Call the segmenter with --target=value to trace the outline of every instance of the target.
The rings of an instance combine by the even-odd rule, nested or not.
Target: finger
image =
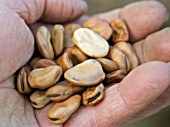
[[[153,61],[157,60],[160,61],[169,62],[170,60],[170,40],[169,42],[170,38],[170,27],[169,27],[167,28],[166,28],[162,30],[157,32],[150,35],[144,40],[141,42],[136,42],[138,43],[134,44],[134,47],[140,60],[142,63],[145,62]]]
[[[129,120],[128,124],[132,123],[139,120],[154,114],[158,112],[164,108],[170,105],[170,84],[169,86],[158,98],[149,105],[143,110],[138,113],[133,117],[131,118],[133,119]],[[170,66],[169,64],[168,62],[168,66]]]
[[[21,1],[15,0],[8,0],[4,1],[7,6],[8,4],[8,7],[18,13],[20,17],[24,19],[27,24],[31,24],[39,19],[41,19],[41,21],[43,21],[51,23],[71,21],[72,20],[79,17],[86,12],[87,8],[87,4],[82,0],[28,0],[19,0]]]
[[[120,19],[120,13],[122,9],[120,8],[116,8],[118,9],[115,9],[111,11],[98,14],[94,15],[94,17],[96,17],[105,21],[109,23],[114,19]]]
[[[54,103],[52,103],[48,105],[42,109],[36,109],[35,112],[37,120],[40,126],[41,127],[63,127],[63,125],[55,125],[51,123],[50,122],[50,121],[47,116],[48,111],[52,106]]]
[[[147,37],[145,41],[144,40],[143,49],[143,57],[145,62],[156,60],[164,61],[165,62],[169,62],[170,60],[170,40],[169,42],[170,38],[170,27],[169,27],[167,28],[166,28]]]
[[[1,88],[0,91],[0,116],[1,114],[0,121],[1,121],[0,124],[1,127],[13,126],[22,127],[38,127],[38,124],[35,118],[35,117],[33,109],[28,100],[18,93],[15,89],[5,88]],[[6,81],[6,86],[14,86],[14,82],[8,81]],[[1,83],[0,85],[1,87]]]
[[[52,0],[47,0],[43,15],[42,14],[41,20],[47,22],[53,22],[51,23],[59,22],[57,23],[72,21],[77,18],[84,14],[87,10],[87,5],[84,0],[54,0],[56,1]]]
[[[145,38],[145,37],[159,29],[163,24],[165,22],[166,22],[169,16],[169,13],[163,4],[162,4],[158,1],[152,0],[150,1],[140,1],[129,4],[124,7],[121,12],[120,17],[125,20],[126,23],[129,31],[130,39],[133,42],[138,41]]]
[[[135,69],[119,84],[113,86],[107,89],[106,92],[104,100],[95,106],[87,107],[82,107],[67,121],[65,125],[66,127],[79,126],[89,126],[98,127],[96,126],[105,127],[110,127],[114,126],[115,127],[127,122],[129,119],[139,112],[145,108],[152,102],[158,98],[168,87],[170,82],[169,75],[170,77],[170,68],[165,63],[161,62],[153,62],[145,64],[144,64],[140,66]]]
[[[152,115],[158,112],[164,108],[170,105],[170,87],[168,87],[168,89],[157,99],[149,105],[143,110],[138,113],[133,117],[131,118],[133,119],[129,120],[127,124],[133,123],[137,121]]]

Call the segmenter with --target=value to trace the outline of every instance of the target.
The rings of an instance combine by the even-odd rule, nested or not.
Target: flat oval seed
[[[62,101],[66,99],[72,95],[82,91],[86,88],[85,87],[74,85],[74,83],[71,83],[65,80],[65,81],[60,82],[51,87],[47,90],[46,95],[49,99],[53,101],[58,102]]]
[[[118,71],[114,71],[112,72],[107,74],[105,80],[103,81],[105,85],[108,85],[112,83],[118,83],[124,79],[124,78],[127,74],[127,72],[123,70],[116,70]]]
[[[83,53],[80,49],[76,47],[72,47],[70,51],[71,58],[73,62],[74,66],[75,65],[79,63],[83,62],[88,59],[87,55]]]
[[[83,23],[83,27],[88,28],[99,34],[101,36],[107,40],[111,37],[113,31],[109,24],[106,22],[100,19],[92,17],[93,18],[90,18]]]
[[[84,86],[90,86],[98,84],[105,78],[105,73],[103,71],[101,64],[97,61],[93,59],[88,59],[90,60],[87,60],[81,63],[66,71],[64,75],[65,79],[69,81],[70,82],[74,83],[75,85]]]
[[[110,47],[110,49],[107,57],[109,58],[116,63],[116,64],[120,70],[124,70],[128,72],[130,71],[131,65],[128,58],[122,51],[115,47]]]
[[[91,30],[86,28],[82,28],[78,29],[74,32],[73,37],[72,39],[75,45],[81,49],[79,50],[81,50],[87,55],[91,57],[95,57],[96,58],[100,57],[104,57],[108,54],[109,48],[108,42],[103,38],[99,35]]]
[[[83,96],[82,100],[83,104],[89,106],[95,105],[96,104],[104,98],[104,87],[102,83],[96,86],[94,86],[87,88],[87,90],[83,93],[82,98]]]
[[[31,103],[34,108],[42,108],[46,106],[50,101],[45,94],[45,91],[39,90],[35,91],[30,97]]]
[[[40,68],[44,68],[50,66],[55,66],[57,64],[53,61],[48,59],[42,59],[38,60],[33,66],[33,69]]]
[[[35,57],[31,59],[29,63],[29,66],[33,69],[35,64],[37,64],[35,63],[41,59],[40,57]]]
[[[64,72],[70,68],[74,66],[73,65],[72,61],[69,56],[68,52],[64,52],[56,61],[56,64],[60,66],[61,66],[61,67],[63,71]]]
[[[52,29],[52,35],[51,33],[52,37],[52,43],[56,56],[60,55],[62,53],[64,46],[64,27],[61,25],[55,25]]]
[[[31,93],[31,88],[30,87],[27,78],[28,80],[28,74],[29,74],[31,69],[29,68],[31,67],[26,66],[28,67],[22,67],[22,68],[19,73],[17,77],[17,89],[19,93],[23,94],[27,94]]]
[[[67,48],[75,46],[74,45],[73,41],[72,43],[72,38],[74,31],[82,27],[78,24],[72,23],[71,24],[67,24],[64,28],[64,47]]]
[[[62,69],[61,67],[56,65],[57,66],[51,66],[44,68],[35,69],[29,73],[28,77],[28,81],[31,87],[34,88],[45,89],[51,86],[57,82],[58,81],[62,74]]]
[[[39,28],[38,29],[35,36],[37,46],[39,51],[43,57],[48,59],[52,59],[54,58],[54,54],[53,47],[52,47],[50,39],[51,39],[51,35],[47,28],[43,26],[42,26]]]
[[[122,41],[128,41],[129,39],[129,35],[126,25],[122,19],[118,19],[116,20],[112,20],[110,23],[111,26],[114,32],[113,33],[113,39],[112,39],[114,43],[116,43]]]
[[[101,62],[100,63],[105,71],[107,72],[111,72],[117,70],[118,68],[115,62],[112,61],[106,58],[99,58],[95,60],[99,61],[97,62]]]
[[[115,47],[122,51],[128,58],[131,64],[131,70],[132,70],[138,66],[139,64],[139,62],[134,50],[131,44],[129,43],[124,42],[121,42],[117,43],[113,46]]]
[[[62,102],[59,102],[55,104],[52,107],[48,112],[48,118],[50,119],[51,123],[56,124],[63,124],[75,111],[79,108],[81,101],[81,96],[79,95],[75,95]]]

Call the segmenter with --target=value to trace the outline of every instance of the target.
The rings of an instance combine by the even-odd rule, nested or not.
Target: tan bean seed
[[[112,61],[106,58],[98,58],[96,59],[99,63],[100,61],[100,63],[105,71],[107,72],[111,72],[117,70],[118,70],[118,68],[115,62]]]
[[[62,102],[58,102],[52,106],[52,107],[48,112],[48,118],[50,119],[51,123],[56,124],[63,124],[75,111],[79,108],[81,101],[81,96],[79,95],[75,95]]]
[[[129,60],[125,54],[120,50],[119,49],[114,47],[110,47],[110,49],[107,57],[109,58],[116,63],[116,64],[120,70],[124,70],[128,72],[130,71],[131,67]]]
[[[61,25],[54,25],[54,27],[52,29],[52,34],[51,32],[52,38],[52,43],[55,53],[56,56],[60,55],[62,53],[64,46],[64,27]]]
[[[42,108],[46,106],[50,101],[45,94],[45,91],[39,90],[35,91],[30,97],[31,103],[34,108]]]
[[[51,37],[51,35],[47,28],[43,26],[42,26],[39,28],[38,29],[35,36],[36,39],[36,43],[39,51],[44,58],[49,59],[54,59],[54,53],[53,48],[50,41]]]
[[[48,59],[41,59],[39,60],[34,64],[33,69],[40,68],[44,68],[50,66],[55,66],[57,64],[53,61]]]
[[[87,55],[84,54],[80,49],[76,47],[72,47],[70,51],[71,58],[73,62],[74,65],[76,65],[85,61],[88,59]]]
[[[56,62],[60,67],[61,65],[61,67],[63,71],[64,72],[70,68],[74,66],[73,65],[72,61],[69,56],[68,52],[64,52],[56,61]]]
[[[72,43],[72,38],[74,31],[82,27],[78,24],[71,23],[73,24],[67,24],[64,28],[64,47],[67,48],[75,46],[74,45],[73,41]]]
[[[129,35],[126,25],[122,19],[118,19],[116,20],[112,20],[110,23],[111,26],[113,30],[113,42],[118,43],[116,42],[124,41],[128,41],[129,39]]]
[[[122,81],[123,78],[127,75],[126,71],[122,70],[116,70],[118,71],[114,71],[106,75],[106,79],[105,77],[104,84],[107,85],[108,85],[112,83],[120,83],[118,82]]]
[[[53,85],[58,81],[62,74],[62,69],[61,67],[56,65],[57,66],[51,66],[44,68],[35,69],[29,73],[28,77],[28,81],[31,87],[34,88],[45,89]]]
[[[100,35],[107,40],[110,38],[113,32],[113,31],[109,24],[108,23],[97,18],[93,18],[95,17],[91,18],[90,18],[83,23],[83,27],[88,28],[92,30]]]
[[[136,68],[139,64],[139,62],[134,50],[131,44],[129,43],[124,42],[121,42],[117,43],[113,46],[115,47],[122,51],[128,58],[129,62],[130,60],[131,65],[131,69],[132,69]]]
[[[83,94],[82,97],[82,103],[87,106],[91,106],[96,104],[104,98],[104,87],[102,83],[98,84],[100,85],[90,87],[88,88],[87,89]]]
[[[65,81],[60,82],[51,87],[46,91],[46,95],[49,99],[53,101],[58,102],[62,101],[66,99],[72,95],[82,91],[86,88],[85,87],[74,85],[74,84],[69,82],[65,80]]]
[[[28,80],[28,74],[29,74],[31,70],[30,67],[26,66],[27,67],[22,67],[17,77],[17,89],[19,93],[23,94],[27,94],[31,93],[31,88],[30,87],[27,78]]]

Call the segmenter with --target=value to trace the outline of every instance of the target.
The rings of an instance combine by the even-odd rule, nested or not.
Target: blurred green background
[[[120,8],[127,4],[136,1],[140,1],[138,0],[86,0],[89,6],[89,8],[87,13],[88,15],[92,15],[98,13],[108,11],[116,8]],[[156,114],[142,120],[128,126],[129,127],[170,127],[170,107],[167,107]],[[160,1],[167,7],[170,12],[170,0],[158,0]],[[169,21],[162,27],[170,26],[170,19]]]

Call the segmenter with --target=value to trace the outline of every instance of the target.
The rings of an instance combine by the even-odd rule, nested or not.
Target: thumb
[[[38,1],[36,2],[46,1],[43,14],[42,15],[40,20],[46,22],[47,22],[53,23],[58,22],[58,23],[71,21],[75,19],[76,19],[82,15],[87,11],[87,5],[85,1],[83,0],[40,0],[42,1]]]
[[[152,34],[148,36],[145,40],[140,40],[142,41],[137,42],[133,45],[135,49],[138,56],[140,62],[142,63],[152,61],[156,61],[156,60],[160,61],[169,62],[170,60],[170,31],[170,27],[169,27],[162,30]]]
[[[8,7],[18,13],[20,17],[24,19],[27,24],[31,24],[40,19],[42,21],[50,23],[58,23],[70,21],[75,19],[79,17],[84,14],[87,10],[87,5],[85,1],[83,0],[28,0],[30,1],[24,0],[16,0],[10,1],[12,0],[6,0],[5,3]]]

